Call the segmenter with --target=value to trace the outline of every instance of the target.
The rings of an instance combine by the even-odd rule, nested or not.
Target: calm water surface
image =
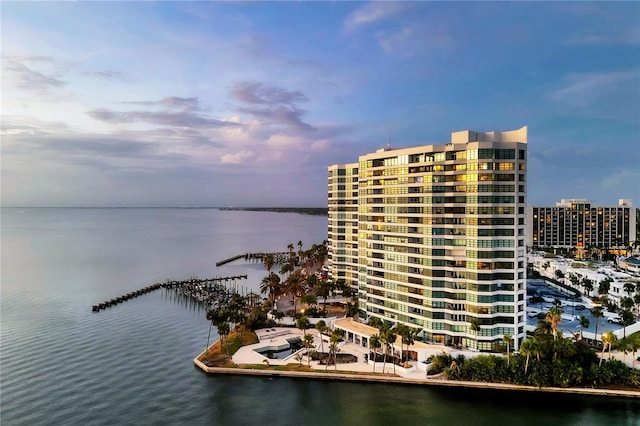
[[[634,425],[640,423],[640,405],[625,400],[570,397],[432,389],[408,386],[338,383],[300,380],[207,376],[193,366],[193,358],[205,348],[208,329],[204,309],[163,289],[97,313],[91,312],[91,305],[148,285],[170,279],[248,274],[250,279],[236,284],[255,291],[265,273],[262,265],[237,262],[216,269],[215,261],[249,251],[285,251],[288,244],[302,240],[307,247],[326,238],[326,217],[282,213],[226,212],[210,209],[3,209],[1,217],[1,311],[0,420],[3,425],[46,424],[136,424],[330,425],[349,424],[378,425],[398,424],[541,425]]]

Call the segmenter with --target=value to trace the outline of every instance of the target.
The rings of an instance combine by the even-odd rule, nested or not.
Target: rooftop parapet
[[[521,128],[516,130],[499,132],[494,131],[490,132],[481,132],[469,130],[460,131],[451,133],[451,143],[462,143],[483,141],[494,142],[514,142],[527,143],[528,131],[528,126],[524,126]]]

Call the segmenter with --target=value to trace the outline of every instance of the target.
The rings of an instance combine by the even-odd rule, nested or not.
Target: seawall
[[[565,388],[547,387],[539,388],[530,386],[496,383],[459,381],[455,381],[425,378],[425,379],[408,378],[392,376],[382,376],[363,374],[358,374],[323,372],[307,372],[272,370],[263,370],[246,368],[232,368],[210,367],[206,365],[199,360],[200,355],[194,359],[194,364],[208,374],[223,374],[270,377],[281,377],[320,380],[333,380],[357,382],[386,383],[429,386],[454,387],[473,389],[485,389],[527,392],[535,392],[589,396],[601,396],[640,399],[640,392],[623,390],[586,388]]]

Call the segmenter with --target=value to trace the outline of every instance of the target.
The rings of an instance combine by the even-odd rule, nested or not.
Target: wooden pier
[[[284,263],[289,256],[289,252],[276,252],[272,253],[247,253],[234,256],[215,263],[217,268],[218,267],[226,264],[240,259],[249,260],[257,260],[262,261],[265,255],[271,254],[274,258],[274,263],[279,264]]]
[[[116,305],[139,296],[162,288],[169,289],[175,289],[185,295],[193,298],[201,302],[215,303],[222,298],[226,298],[230,290],[225,286],[230,281],[235,282],[236,280],[247,279],[248,275],[239,275],[235,276],[219,277],[202,279],[198,278],[191,278],[187,280],[168,280],[163,283],[156,283],[138,290],[134,291],[100,303],[92,305],[92,311],[97,312],[108,307]]]

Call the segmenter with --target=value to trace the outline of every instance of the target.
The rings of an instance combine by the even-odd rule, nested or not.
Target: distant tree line
[[[328,207],[315,207],[311,208],[297,207],[222,207],[218,210],[225,211],[251,211],[272,212],[295,213],[310,215],[328,215]]]

